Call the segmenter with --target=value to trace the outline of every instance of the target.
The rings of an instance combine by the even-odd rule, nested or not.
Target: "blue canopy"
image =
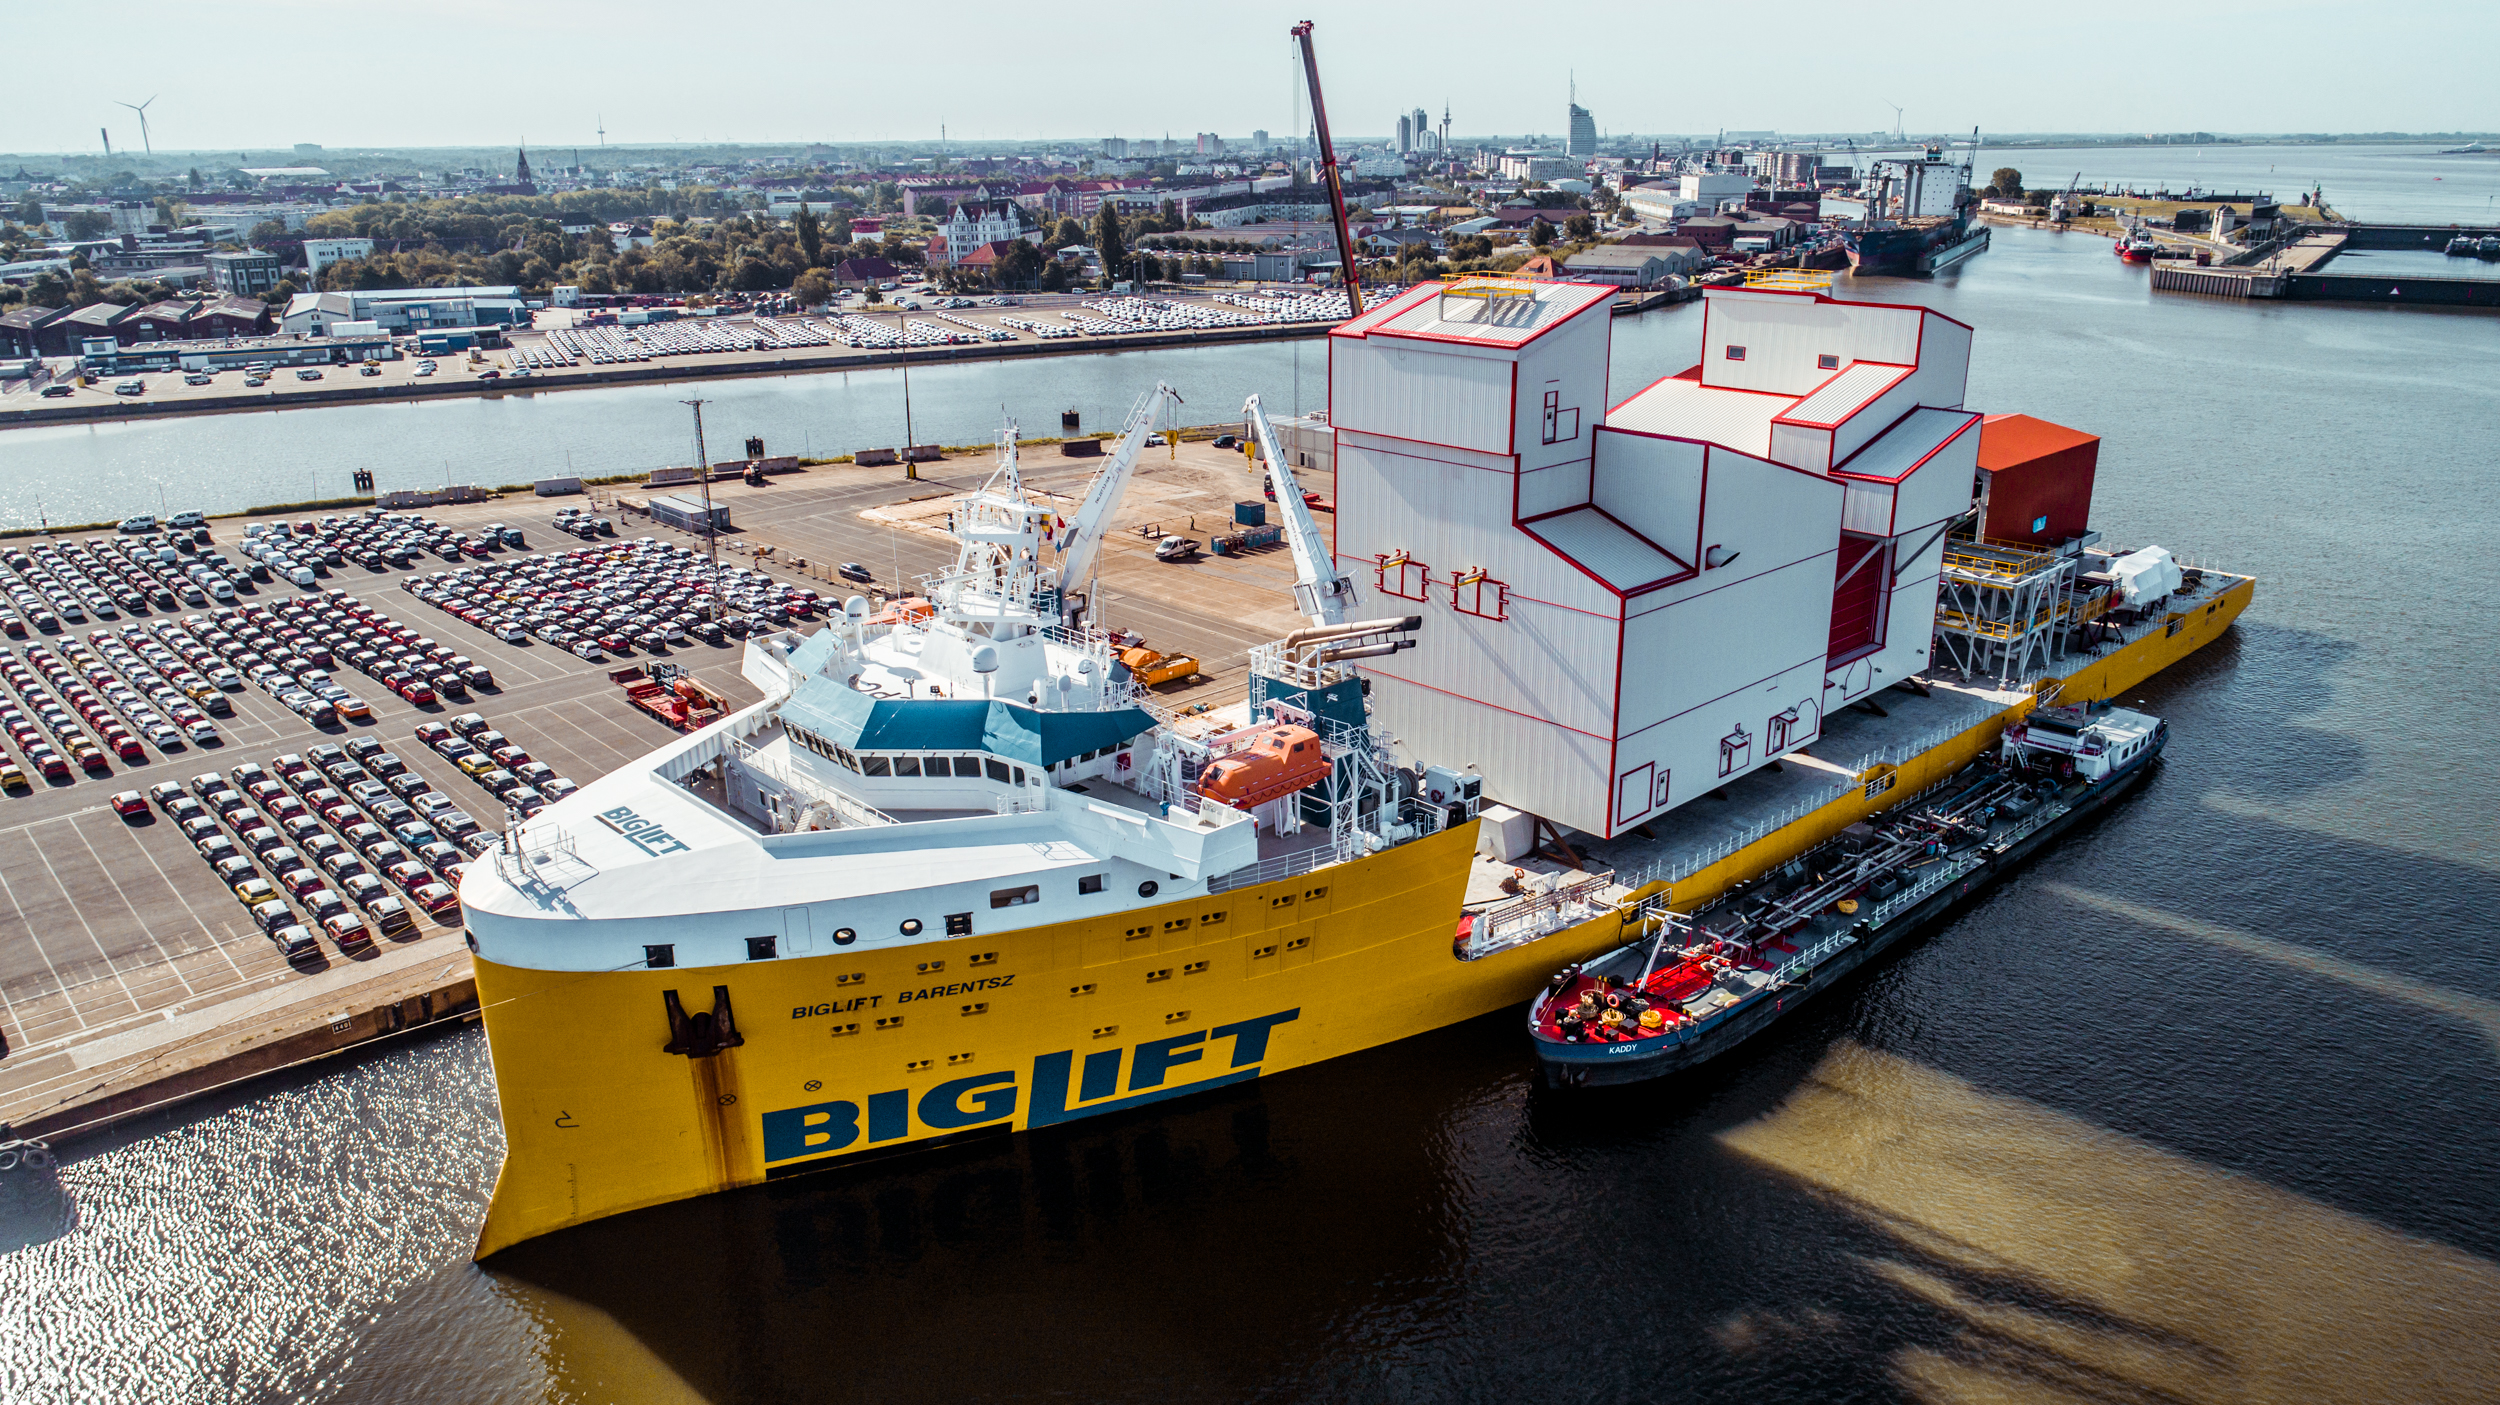
[[[829,680],[810,678],[781,709],[784,719],[854,752],[979,751],[1038,767],[1048,767],[1089,753],[1121,745],[1155,725],[1150,715],[1135,707],[1079,712],[1050,711],[1001,700],[931,699],[879,699]]]

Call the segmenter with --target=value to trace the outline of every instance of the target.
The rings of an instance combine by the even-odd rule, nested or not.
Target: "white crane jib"
[[[1245,409],[1265,459],[1297,570],[1296,598],[1299,611],[1317,626],[1330,627],[1344,625],[1358,602],[1353,582],[1335,568],[1333,553],[1325,542],[1295,480],[1256,394],[1248,398]]]
[[[1086,583],[1097,562],[1112,519],[1132,475],[1135,462],[1151,432],[1165,423],[1165,407],[1182,405],[1182,397],[1166,383],[1159,382],[1133,406],[1109,463],[1095,479],[1062,538],[1058,571],[1063,617],[1072,611],[1068,601],[1081,587],[1092,593]]]

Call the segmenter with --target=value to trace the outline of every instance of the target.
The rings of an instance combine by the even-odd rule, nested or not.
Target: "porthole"
[[[856,941],[857,935],[854,929],[845,927],[836,930],[832,935],[832,940],[834,944],[842,946],[850,945]]]
[[[904,919],[900,926],[901,934],[907,936],[916,936],[923,930],[923,924],[918,918]]]
[[[1140,883],[1137,890],[1139,897],[1148,898],[1155,896],[1159,890],[1159,883],[1154,880],[1147,880]]]

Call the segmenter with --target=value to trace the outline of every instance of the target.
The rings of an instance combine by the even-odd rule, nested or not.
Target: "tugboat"
[[[2141,226],[2135,226],[2117,242],[2114,252],[2119,259],[2131,263],[2148,263],[2160,256],[2161,250],[2158,241]]]
[[[1562,1088],[1626,1084],[1673,1074],[1726,1052],[1970,894],[1977,892],[2081,819],[2108,807],[2143,778],[2167,743],[2166,723],[2132,709],[2041,707],[2007,729],[1997,753],[1972,764],[1908,805],[1855,824],[1817,848],[1687,916],[1661,911],[1638,940],[1558,973],[1529,1009],[1529,1031],[1545,1083]]]

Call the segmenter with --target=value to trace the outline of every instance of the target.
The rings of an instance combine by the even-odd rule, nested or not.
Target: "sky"
[[[1719,129],[1871,133],[1892,128],[1899,103],[1908,132],[2335,132],[2499,130],[2500,4],[2378,0],[2367,6],[2228,0],[2149,9],[2015,0],[1945,11],[1899,2],[1889,31],[1872,27],[1887,9],[1861,0],[1791,0],[1775,11],[1665,3],[1530,8],[1491,3],[1149,6],[1123,11],[965,0],[940,8],[747,0],[718,12],[649,0],[433,0],[420,4],[205,0],[132,12],[11,0],[3,27],[18,55],[85,55],[80,61],[14,63],[0,114],[0,152],[97,154],[103,126],[117,148],[141,146],[140,121],[117,102],[144,102],[158,151],[519,145],[558,149],[636,143],[935,140],[1070,139],[1291,131],[1299,126],[1291,23],[1313,17],[1333,132],[1343,139],[1386,137],[1401,110],[1450,111],[1454,136],[1561,134],[1570,83],[1606,133],[1709,133]],[[138,27],[117,39],[104,33],[124,18]]]

